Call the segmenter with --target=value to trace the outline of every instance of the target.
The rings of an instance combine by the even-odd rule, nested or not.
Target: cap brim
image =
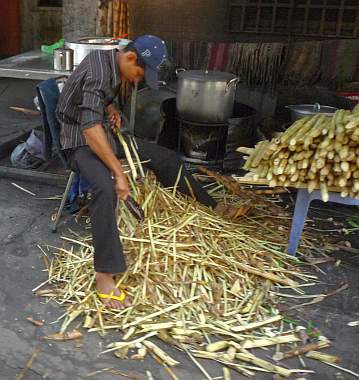
[[[151,89],[158,90],[159,86],[158,84],[159,78],[159,74],[158,70],[155,70],[153,69],[147,65],[146,64],[145,71],[145,79],[146,83]]]

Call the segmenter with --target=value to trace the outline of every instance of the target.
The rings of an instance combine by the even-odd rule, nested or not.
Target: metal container
[[[228,119],[232,116],[236,90],[236,86],[240,79],[234,75],[226,72],[210,71],[203,71],[197,70],[187,71],[180,68],[177,72],[178,79],[177,96],[177,109],[181,118],[188,121],[217,124],[226,123]]]
[[[72,71],[73,69],[73,62],[74,52],[72,49],[68,48],[59,48],[54,50],[54,69],[58,71]]]
[[[121,50],[131,41],[127,39],[113,39],[109,37],[87,37],[74,41],[65,43],[66,47],[70,48],[74,50],[74,65],[78,66],[81,62],[91,51],[96,50],[111,50],[117,48]]]
[[[175,99],[177,93],[164,85],[160,85],[159,90],[154,90],[146,87],[138,91],[135,109],[136,109],[136,114],[134,130],[134,135],[151,142],[157,142],[163,127],[164,121],[164,116],[161,110],[163,102],[169,99]],[[130,101],[125,104],[124,110],[124,114],[128,120],[130,120],[131,110],[131,103]],[[123,126],[123,132],[130,132],[130,130],[125,126]]]
[[[285,107],[291,111],[291,117],[292,121],[295,121],[307,116],[314,115],[318,114],[319,113],[324,115],[331,116],[337,111],[337,108],[329,106],[323,106],[318,103],[313,104],[293,105],[289,105]]]

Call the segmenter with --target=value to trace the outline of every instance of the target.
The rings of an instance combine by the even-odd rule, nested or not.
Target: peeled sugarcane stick
[[[244,147],[240,147],[236,149],[237,152],[242,153],[246,155],[251,155],[254,151],[256,149],[252,148]]]
[[[341,358],[338,357],[333,355],[325,354],[322,353],[317,351],[309,351],[305,356],[309,358],[321,361],[325,363],[330,363],[334,364],[339,363],[341,362]]]
[[[359,192],[359,180],[357,179],[353,181],[352,191],[355,192]]]
[[[267,147],[263,157],[264,160],[268,160],[273,154],[274,153],[280,149],[281,149],[280,140],[279,142],[275,139],[270,142],[270,143]]]
[[[321,182],[323,183],[320,183],[320,187],[322,199],[325,203],[329,201],[329,193],[327,184],[325,182]]]
[[[171,357],[169,355],[156,345],[150,341],[146,340],[145,339],[142,343],[146,348],[152,352],[158,357],[165,363],[169,366],[171,367],[180,364],[180,363],[175,360]]]
[[[232,380],[231,373],[230,375],[230,370],[228,368],[224,367],[223,370],[223,379],[226,380]]]
[[[332,123],[328,134],[329,139],[334,139],[336,135],[336,133],[337,125],[342,122],[343,113],[341,111],[343,110],[337,110],[332,119]]]
[[[132,158],[129,148],[121,132],[119,131],[117,131],[117,135],[118,139],[122,146],[124,150],[126,158],[130,167],[133,180],[136,180],[138,176],[137,170]]]
[[[306,134],[305,133],[318,125],[318,123],[320,124],[321,119],[321,115],[319,114],[313,117],[303,124],[302,124],[301,128],[298,128],[295,133],[292,134],[290,139],[289,142],[289,146],[294,146],[298,144],[301,140],[302,136]]]
[[[322,132],[323,127],[326,123],[326,116],[321,114],[318,114],[318,118],[315,120],[311,120],[311,123],[309,122],[306,123],[305,127],[302,128],[298,137],[297,138],[297,144],[303,144],[304,146],[304,142],[306,138],[311,136],[312,135],[316,135],[320,136]],[[308,146],[309,146],[311,142],[311,138],[308,144]]]
[[[317,126],[319,127],[314,127],[302,138],[304,147],[305,149],[309,147],[309,146],[313,141],[313,140],[322,135],[325,135],[328,131],[330,123],[330,118],[325,116],[322,117],[320,125]],[[325,132],[325,133],[322,132],[326,131]]]
[[[224,353],[214,353],[203,351],[199,351],[196,350],[192,351],[194,356],[198,358],[214,360],[226,365],[228,367],[248,377],[252,376],[255,374],[254,373],[239,365],[226,361],[226,354]],[[212,378],[207,377],[207,379],[212,380]],[[195,362],[196,365],[200,364]]]
[[[236,359],[246,362],[248,362],[260,367],[268,371],[273,373],[277,373],[282,376],[285,377],[290,377],[292,372],[286,368],[275,365],[265,360],[259,358],[250,353],[246,350],[242,350],[242,352],[236,354]]]
[[[359,127],[359,116],[356,116],[356,117],[352,119],[349,123],[346,124],[345,129],[350,132],[351,131],[352,131]]]
[[[282,175],[284,173],[288,163],[287,159],[282,159],[282,161],[281,161],[277,171],[279,175]]]
[[[349,161],[355,161],[356,159],[356,154],[354,149],[352,148],[350,148],[346,158],[348,162]]]
[[[329,160],[333,160],[335,156],[335,151],[333,150],[331,150],[327,152],[327,157]]]
[[[277,315],[277,316],[272,317],[262,321],[255,322],[240,326],[230,328],[234,332],[242,332],[251,330],[256,329],[260,327],[266,326],[266,325],[275,323],[281,320],[282,320],[283,317],[281,315]]]
[[[238,268],[244,271],[255,275],[261,277],[265,278],[275,283],[281,284],[284,285],[295,287],[299,285],[294,281],[289,279],[285,279],[280,277],[279,276],[272,273],[262,271],[262,270],[255,268],[252,267],[248,265],[237,262],[236,265]]]
[[[257,176],[258,174],[258,178],[265,178],[267,175],[269,168],[268,164],[263,164],[258,167],[257,175],[256,173]]]
[[[352,113],[354,116],[359,115],[359,104],[358,104],[353,108]]]
[[[221,351],[229,347],[230,343],[230,341],[220,341],[212,343],[211,343],[206,346],[206,351],[210,352],[214,352]]]
[[[286,144],[295,133],[302,128],[305,123],[310,119],[310,117],[306,117],[299,120],[298,120],[289,128],[280,136],[280,140],[282,144]]]
[[[149,370],[146,370],[146,374],[147,380],[154,380],[154,378],[152,374]]]
[[[340,166],[341,169],[344,173],[349,171],[350,167],[349,163],[347,162],[342,162],[341,161]]]
[[[246,165],[245,163],[244,168],[246,171],[246,168],[250,163],[250,167],[254,167],[254,168],[258,166],[262,159],[266,150],[266,148],[269,144],[269,142],[267,141],[260,141],[262,142],[258,143],[254,152],[251,156],[250,161],[247,160]]]

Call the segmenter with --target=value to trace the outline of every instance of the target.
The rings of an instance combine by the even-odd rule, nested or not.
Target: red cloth
[[[226,43],[210,43],[208,47],[208,54],[209,58],[208,63],[208,69],[210,70],[225,71],[225,70],[227,66],[229,55],[230,44]]]

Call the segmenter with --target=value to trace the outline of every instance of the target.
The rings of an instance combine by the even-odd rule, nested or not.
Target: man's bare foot
[[[217,204],[216,208],[214,210],[217,214],[226,219],[231,219],[231,220],[239,218],[245,215],[251,210],[251,206],[245,206],[239,207],[239,208],[232,205],[227,205],[223,202]]]
[[[109,299],[102,299],[102,301],[107,307],[115,309],[123,309],[129,307],[131,304],[127,296],[123,302],[116,300],[110,298],[111,295],[116,296],[121,296],[122,292],[117,288],[116,289],[116,284],[114,279],[113,274],[108,273],[96,272],[96,286],[98,293],[109,295]]]

